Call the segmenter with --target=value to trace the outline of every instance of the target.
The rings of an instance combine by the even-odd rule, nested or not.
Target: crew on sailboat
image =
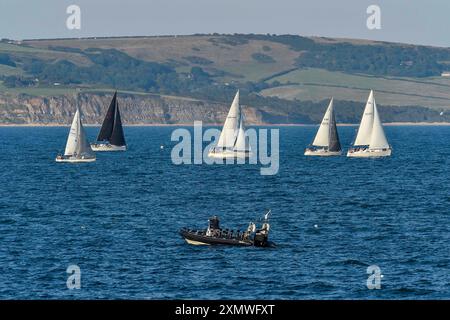
[[[85,131],[81,122],[81,117],[79,109],[77,108],[69,133],[64,154],[65,155],[57,155],[55,162],[68,162],[72,163],[83,162],[92,162],[96,160],[96,157],[89,144]]]
[[[332,98],[326,111],[318,131],[313,142],[310,146],[305,149],[304,155],[309,156],[333,156],[341,154],[341,147],[337,130],[333,102],[333,98]]]
[[[126,144],[117,99],[117,90],[114,94],[98,135],[96,143],[91,144],[92,149],[95,151],[126,151]]]
[[[383,128],[376,105],[373,90],[371,90],[366,104],[361,122],[358,131],[354,144],[354,147],[350,149],[347,154],[348,157],[377,157],[390,156],[392,152],[392,149],[388,143]]]
[[[245,135],[244,117],[239,102],[239,91],[237,91],[224,124],[217,145],[209,151],[208,156],[214,158],[247,158],[251,156],[251,151],[248,139]]]

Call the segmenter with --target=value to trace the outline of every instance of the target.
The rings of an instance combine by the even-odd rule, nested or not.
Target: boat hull
[[[107,152],[126,151],[128,147],[124,146],[119,146],[108,144],[98,144],[92,143],[91,146],[92,150],[98,152]]]
[[[320,149],[316,150],[305,150],[304,155],[307,156],[325,156],[323,157],[330,156],[340,156],[342,153],[342,151],[331,151]]]
[[[96,161],[96,158],[80,158],[71,157],[67,158],[56,158],[55,160],[56,162],[65,163],[83,163],[92,162]]]
[[[180,230],[180,234],[188,244],[195,245],[223,245],[246,246],[253,246],[253,242],[250,240],[240,240],[232,238],[221,238],[217,237],[207,236],[203,234],[197,234],[193,232],[189,232],[188,230],[183,229]]]
[[[237,151],[233,151],[225,150],[227,151],[215,152],[211,151],[208,153],[208,157],[213,158],[221,159],[234,158],[248,158],[252,156],[252,153],[250,152]]]
[[[387,149],[383,150],[377,149],[364,149],[356,151],[350,149],[347,153],[347,157],[363,158],[380,157],[384,157],[391,156],[392,152],[392,149]]]

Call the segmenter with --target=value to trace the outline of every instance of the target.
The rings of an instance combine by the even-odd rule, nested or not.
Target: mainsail
[[[117,100],[117,92],[115,92],[108,109],[103,122],[98,136],[96,141],[108,141],[111,145],[122,146],[126,145],[123,130],[120,113]]]
[[[77,109],[75,115],[72,122],[68,137],[64,154],[67,156],[73,155],[75,152],[77,147],[78,141],[78,135],[79,127],[78,123],[79,123],[80,116],[78,108]]]
[[[320,147],[328,147],[328,151],[340,151],[341,148],[337,131],[335,117],[334,112],[333,99],[331,99],[330,103],[322,120],[321,124],[313,142],[312,145]]]
[[[237,151],[248,151],[250,148],[247,139],[245,135],[245,130],[243,118],[244,118],[242,114],[241,114],[236,142],[234,149]]]
[[[81,118],[79,109],[77,108],[70,130],[65,150],[65,156],[79,156],[83,155],[92,156],[94,155],[87,138],[85,131],[81,122]]]
[[[341,146],[338,135],[336,123],[334,109],[333,103],[333,99],[331,99],[330,105],[331,105],[329,125],[329,143],[328,150],[334,152],[341,151]]]
[[[378,112],[375,101],[374,99],[373,108],[374,117],[373,122],[373,126],[371,138],[369,146],[369,149],[382,149],[389,148],[389,145],[384,132]]]
[[[329,124],[330,116],[332,105],[332,101],[331,101],[326,111],[321,123],[318,131],[312,144],[315,146],[326,147],[330,146],[329,145],[329,135],[330,131]]]
[[[364,145],[369,145],[371,141],[372,131],[373,131],[374,113],[374,95],[372,89],[366,104],[361,122],[358,131],[356,139],[354,144],[355,146]]]
[[[236,144],[239,132],[239,128],[241,117],[241,111],[239,103],[239,91],[237,91],[224,124],[223,128],[218,141],[216,148],[221,149],[232,149]]]

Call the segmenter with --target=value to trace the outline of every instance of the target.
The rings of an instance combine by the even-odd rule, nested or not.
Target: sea
[[[0,299],[450,299],[450,126],[386,126],[385,131],[394,152],[390,158],[356,159],[343,156],[326,158],[304,157],[303,150],[314,138],[317,126],[269,127],[279,129],[280,145],[279,172],[275,175],[261,175],[259,164],[224,165],[192,164],[175,165],[171,159],[171,151],[176,142],[170,141],[174,127],[134,127],[124,127],[129,151],[114,153],[97,153],[97,162],[80,164],[55,163],[55,156],[64,149],[69,128],[65,127],[0,127]],[[219,215],[222,227],[245,230],[250,221],[258,221],[269,208],[272,212],[270,238],[277,246],[273,248],[206,246],[189,246],[178,233],[181,227],[206,228],[209,216]],[[338,127],[344,151],[355,137],[355,127]],[[91,140],[95,139],[98,127],[87,127],[87,132]]]

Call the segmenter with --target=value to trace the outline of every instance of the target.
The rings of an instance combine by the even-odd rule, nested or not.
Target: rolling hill
[[[186,116],[186,110],[209,123],[220,123],[236,89],[241,89],[242,103],[248,107],[250,123],[318,123],[330,97],[335,96],[338,121],[357,123],[370,88],[375,90],[377,102],[382,110],[383,121],[396,122],[450,122],[450,77],[442,77],[441,73],[447,71],[450,60],[450,49],[350,39],[311,38],[289,35],[228,35],[210,34],[208,35],[65,39],[47,39],[16,41],[4,39],[0,42],[0,123],[68,123],[76,102],[85,109],[86,116],[92,124],[100,121],[102,111],[106,106],[110,90],[119,89],[130,108],[134,103],[141,114],[124,115],[125,123],[185,123],[193,118]],[[196,104],[206,106],[208,112],[193,112]],[[39,116],[44,108],[48,114]]]

